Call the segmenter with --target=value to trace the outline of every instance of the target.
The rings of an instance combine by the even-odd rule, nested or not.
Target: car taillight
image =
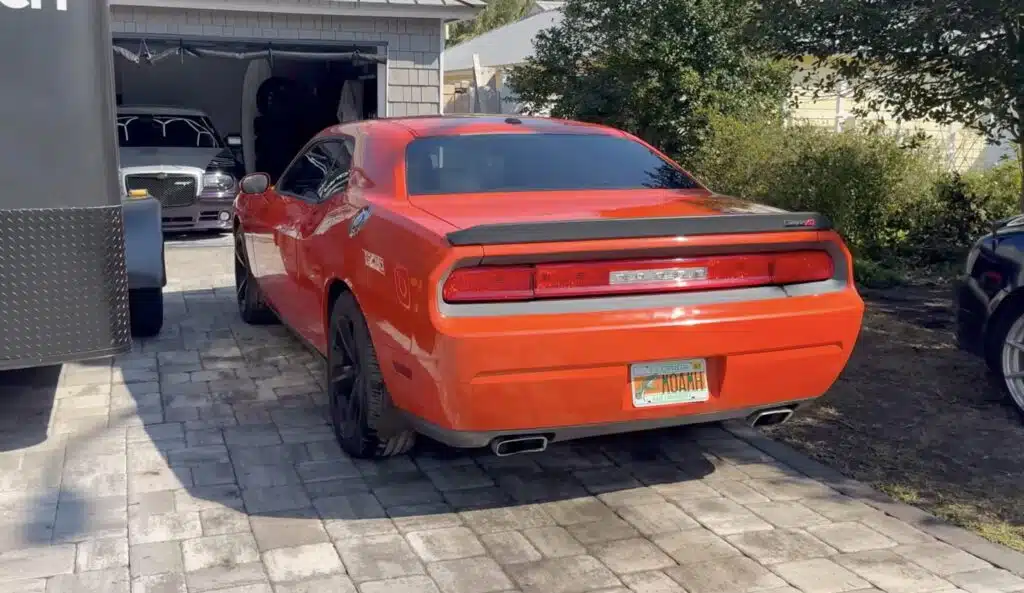
[[[804,283],[830,279],[834,273],[832,257],[825,251],[801,251],[793,252],[714,256],[687,258],[603,261],[539,264],[524,266],[487,266],[460,268],[450,274],[442,289],[443,300],[452,303],[510,301],[557,298],[705,290]]]

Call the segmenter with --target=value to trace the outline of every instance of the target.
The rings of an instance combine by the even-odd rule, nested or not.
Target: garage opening
[[[275,181],[300,148],[320,130],[334,124],[376,117],[385,113],[386,59],[374,45],[292,42],[261,42],[124,36],[114,38],[116,95],[119,108],[126,112],[137,106],[162,106],[194,110],[220,141],[231,138],[227,144],[244,165],[245,173],[266,172]],[[157,131],[195,128],[195,123],[169,118],[166,114],[155,123]],[[128,129],[128,116],[119,117],[119,134],[141,127],[134,119]],[[200,129],[195,136],[196,142],[210,142],[208,131]]]

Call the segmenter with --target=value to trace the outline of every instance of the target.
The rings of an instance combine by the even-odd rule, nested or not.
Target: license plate
[[[690,359],[686,360],[631,364],[631,387],[634,407],[645,407],[707,401],[710,395],[707,378],[707,368],[705,359]]]

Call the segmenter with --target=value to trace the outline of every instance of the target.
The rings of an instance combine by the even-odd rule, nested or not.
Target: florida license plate
[[[631,387],[634,407],[646,407],[707,401],[710,395],[707,378],[707,367],[705,359],[690,359],[685,360],[632,364],[631,369]]]

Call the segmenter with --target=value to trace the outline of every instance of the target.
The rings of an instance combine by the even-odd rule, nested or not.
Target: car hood
[[[164,166],[187,167],[196,168],[204,171],[211,168],[232,169],[235,165],[235,159],[230,149],[224,148],[182,147],[120,147],[119,152],[120,168]]]
[[[589,192],[562,192],[491,194],[433,195],[410,196],[410,200],[415,206],[460,229],[486,224],[614,219],[688,217],[734,214],[778,213],[784,210],[702,190],[602,190]]]

